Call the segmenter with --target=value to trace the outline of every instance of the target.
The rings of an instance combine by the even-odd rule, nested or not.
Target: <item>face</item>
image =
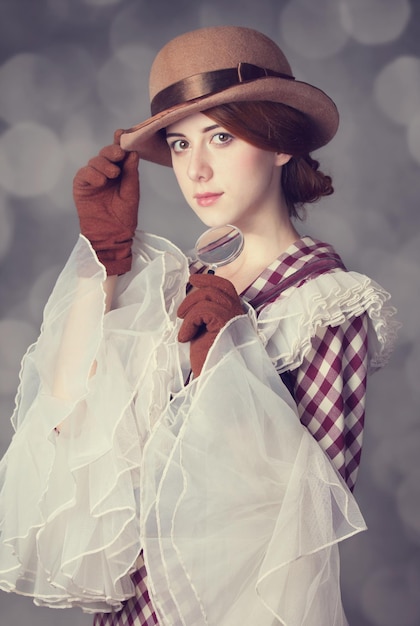
[[[290,156],[262,150],[234,136],[202,113],[198,113],[167,127],[167,141],[171,151],[174,172],[181,190],[187,202],[200,219],[208,226],[219,226],[229,223],[238,226],[245,232],[256,228],[260,219],[265,221],[278,215],[281,208],[281,188],[280,184],[281,166],[289,160]]]

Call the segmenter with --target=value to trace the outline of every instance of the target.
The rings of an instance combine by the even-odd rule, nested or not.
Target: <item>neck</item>
[[[297,240],[300,236],[290,218],[287,206],[281,194],[278,203],[269,205],[251,216],[250,219],[241,224],[237,224],[244,234],[245,243],[244,248],[243,261],[247,260],[251,262],[255,260],[259,259],[261,263],[269,259],[273,260],[285,251],[293,242]]]
[[[293,243],[300,237],[289,217],[287,212],[283,210],[276,213],[274,219],[260,220],[253,224],[237,224],[241,229],[244,235],[244,248],[240,256],[233,262],[217,270],[218,274],[231,281],[239,293],[255,280],[268,265],[285,251]]]

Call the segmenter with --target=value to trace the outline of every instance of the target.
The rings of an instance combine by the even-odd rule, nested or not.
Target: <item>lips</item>
[[[216,203],[219,198],[224,194],[222,193],[205,193],[201,194],[196,194],[194,197],[198,204],[203,207],[209,206]]]

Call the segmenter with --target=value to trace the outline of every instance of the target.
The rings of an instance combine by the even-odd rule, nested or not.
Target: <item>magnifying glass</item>
[[[239,256],[243,249],[244,243],[244,238],[242,232],[236,227],[228,224],[223,226],[210,228],[201,235],[198,239],[195,246],[195,251],[198,259],[203,263],[209,267],[208,273],[214,274],[216,269],[233,261]]]

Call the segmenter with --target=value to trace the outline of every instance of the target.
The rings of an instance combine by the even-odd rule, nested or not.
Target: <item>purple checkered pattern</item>
[[[365,315],[353,318],[339,326],[319,328],[312,340],[312,347],[298,368],[286,373],[286,382],[296,402],[301,421],[315,438],[352,490],[356,480],[361,454],[365,407],[367,364],[367,319]],[[338,258],[332,247],[307,237],[302,237],[268,267],[241,295],[252,305],[254,301],[260,303],[256,308],[258,314],[273,299],[270,295],[274,286],[284,279],[290,277],[314,259]],[[125,603],[123,609],[116,613],[95,615],[93,626],[151,626],[159,624],[147,590],[147,574],[144,565],[133,576],[136,595]],[[194,262],[190,267],[191,272],[200,272],[206,268],[199,262]],[[311,273],[309,278],[302,279],[297,286],[324,272],[320,270]],[[264,292],[269,296],[263,299]]]
[[[282,377],[294,397],[301,420],[318,442],[352,490],[355,484],[361,456],[365,409],[367,364],[367,316],[354,317],[337,328],[327,327],[318,329],[310,350],[303,362],[297,369],[285,373]],[[293,279],[293,274],[300,275],[308,266],[315,267],[293,286],[297,287],[326,271],[315,262],[335,261],[344,268],[339,256],[330,245],[306,236],[298,240],[268,266],[260,275],[241,295],[248,302],[259,312],[279,295],[272,295],[279,283]],[[191,272],[201,272],[205,267],[197,261],[190,266]]]
[[[323,260],[327,258],[333,258],[340,262],[339,257],[331,246],[308,237],[302,237],[289,247],[286,252],[281,255],[271,263],[249,287],[242,294],[246,300],[252,303],[261,293],[268,292],[273,286],[277,285],[280,281],[290,277],[309,263],[315,260]],[[311,272],[311,279],[318,274]]]
[[[94,616],[93,626],[151,626],[158,625],[157,618],[147,590],[147,574],[145,566],[143,565],[133,574],[132,579],[135,586],[135,596],[126,601],[121,611],[109,613],[99,613]]]
[[[311,350],[305,357],[301,366],[289,374],[292,384],[293,393],[301,420],[330,458],[351,489],[354,488],[361,456],[365,409],[365,403],[367,368],[367,316],[353,318],[338,327],[319,328],[313,340]]]
[[[338,327],[319,328],[312,340],[311,349],[297,369],[287,372],[284,379],[295,400],[301,420],[327,454],[350,488],[354,489],[361,455],[365,409],[367,366],[367,316],[353,317]],[[331,246],[308,237],[304,237],[292,245],[287,251],[272,263],[242,295],[251,304],[264,301],[255,307],[258,313],[274,298],[263,299],[264,292],[269,296],[274,286],[302,271],[316,260],[335,259],[340,263],[340,259]],[[317,270],[294,285],[298,287],[305,282],[323,273],[323,269]]]

